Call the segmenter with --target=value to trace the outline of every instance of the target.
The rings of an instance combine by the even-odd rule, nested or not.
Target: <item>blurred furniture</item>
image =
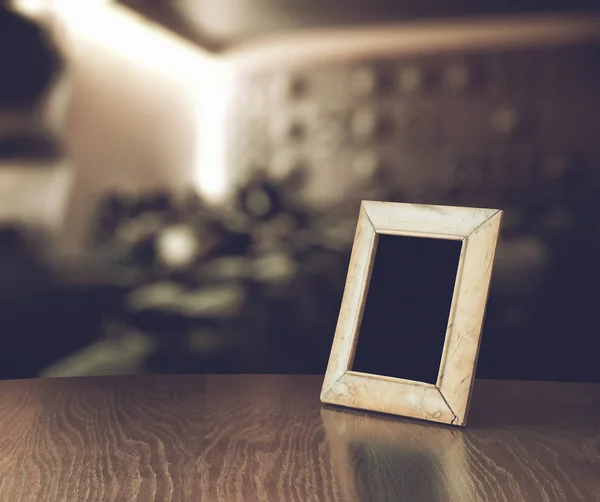
[[[65,102],[68,98],[63,61],[47,32],[36,23],[1,5],[0,10],[0,71],[2,75],[0,82],[0,229],[7,227],[17,227],[31,238],[35,237],[46,249],[57,246],[56,238],[62,230],[65,212],[69,201],[72,176],[72,168],[64,154],[60,137]],[[1,288],[7,284],[3,279]],[[13,47],[21,48],[17,53]]]
[[[600,491],[598,432],[600,428],[600,385],[588,384],[531,383],[503,381],[476,381],[469,428],[463,431],[420,422],[322,407],[318,400],[321,376],[206,376],[146,376],[0,381],[0,499],[14,501],[99,500],[207,500],[252,501],[256,500],[341,501],[458,501],[508,500],[518,502],[596,500]]]
[[[85,345],[97,332],[98,316],[93,315],[99,296],[88,295],[90,288],[72,288],[68,291],[49,263],[58,249],[62,248],[61,233],[69,200],[73,171],[60,141],[64,104],[68,97],[63,60],[43,28],[5,7],[5,2],[0,2],[0,128],[0,378],[35,376],[40,369],[65,353]]]

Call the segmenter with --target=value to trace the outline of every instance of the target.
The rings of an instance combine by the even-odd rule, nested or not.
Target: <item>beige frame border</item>
[[[405,416],[461,426],[465,426],[481,337],[481,333],[502,214],[501,210],[369,201],[363,201],[361,205],[348,274],[331,352],[321,394],[321,402]],[[352,364],[379,236],[385,234],[459,240],[462,244],[455,285],[440,367],[436,385],[426,383],[351,371]]]

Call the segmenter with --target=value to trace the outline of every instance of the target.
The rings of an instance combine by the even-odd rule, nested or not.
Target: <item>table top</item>
[[[476,381],[468,426],[464,429],[406,419],[323,406],[318,400],[322,377],[283,375],[139,376],[0,381],[0,501],[177,501],[181,500],[250,501],[408,501],[431,502],[456,501],[600,501],[600,385],[528,382]]]

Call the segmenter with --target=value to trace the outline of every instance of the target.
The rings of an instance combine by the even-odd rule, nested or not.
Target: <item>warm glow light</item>
[[[50,4],[49,0],[13,0],[10,5],[18,12],[23,15],[28,17],[37,18],[47,13],[50,9]]]
[[[52,7],[53,16],[62,26],[67,33],[67,37],[75,42],[82,42],[110,52],[128,60],[135,65],[183,79],[201,80],[206,74],[207,70],[213,59],[210,54],[192,44],[125,8],[115,4],[107,4],[99,0],[90,1],[72,0],[55,0]]]
[[[195,179],[195,185],[201,194],[211,202],[219,202],[224,200],[227,196],[231,187],[230,173],[227,172],[227,142],[228,106],[231,101],[232,86],[234,75],[231,67],[221,62],[215,62],[211,70],[210,78],[203,79],[202,92],[198,94],[198,125],[197,132],[198,158],[197,167],[194,171]]]
[[[91,46],[96,50],[124,59],[136,67],[182,83],[196,99],[195,124],[197,129],[196,152],[192,176],[195,187],[208,200],[217,202],[225,197],[227,190],[227,178],[225,170],[225,118],[231,80],[230,73],[225,65],[207,51],[179,37],[123,7],[106,0],[15,0],[14,7],[25,15],[48,16],[62,34],[66,43],[65,51],[74,50],[82,46]]]
[[[22,15],[36,19],[43,20],[45,16],[54,12],[60,9],[62,4],[67,3],[61,0],[13,0],[9,3],[11,7]],[[114,0],[81,0],[81,2],[87,6],[102,5],[109,5]]]

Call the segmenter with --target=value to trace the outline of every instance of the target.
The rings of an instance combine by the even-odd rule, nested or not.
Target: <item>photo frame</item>
[[[489,288],[502,215],[502,210],[370,201],[362,201],[360,210],[345,288],[329,360],[320,397],[324,403],[404,416],[460,426],[465,426],[474,378]],[[381,234],[432,239],[447,239],[461,241],[460,253],[438,374],[435,384],[355,371],[352,368],[379,238]]]

